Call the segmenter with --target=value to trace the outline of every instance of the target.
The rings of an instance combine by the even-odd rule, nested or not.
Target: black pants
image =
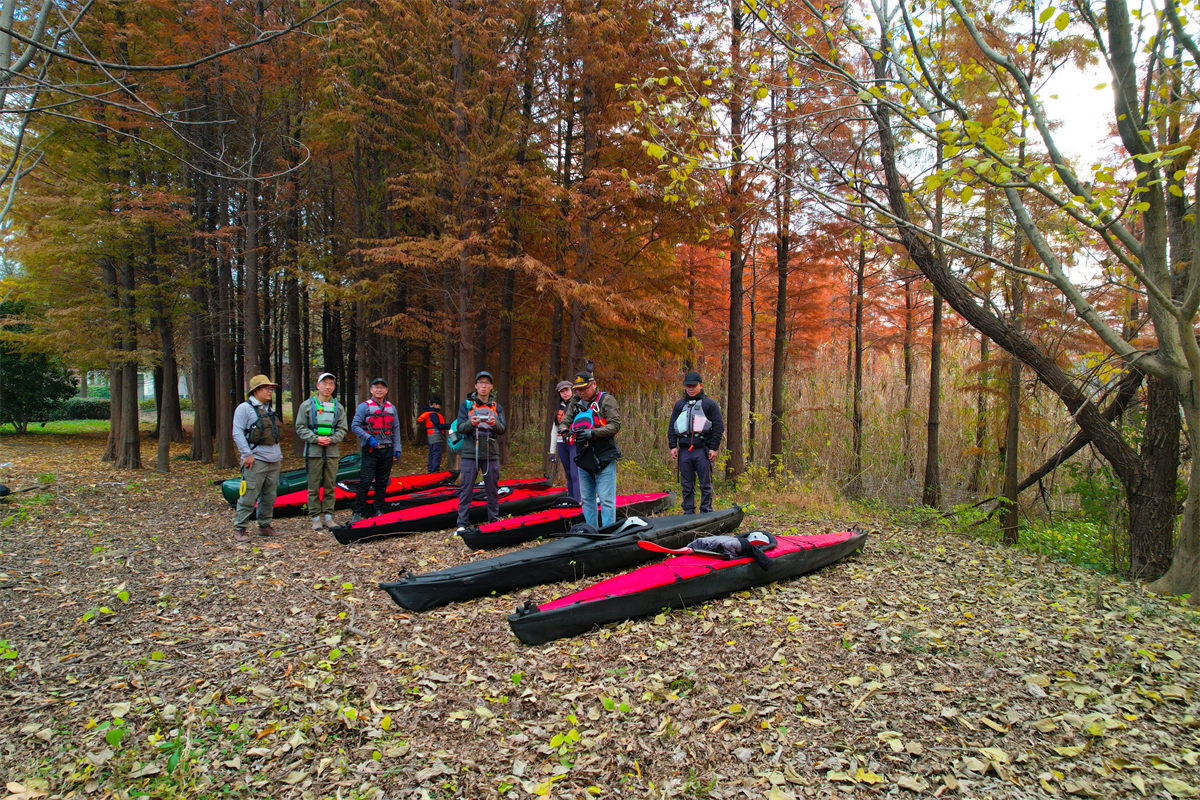
[[[377,515],[383,507],[393,462],[391,444],[373,449],[362,448],[362,457],[360,478],[355,497],[354,512],[364,517]],[[368,511],[368,493],[373,486],[372,508]]]
[[[698,444],[690,450],[683,446],[679,448],[678,462],[681,484],[681,503],[683,514],[695,513],[694,496],[695,486],[698,478],[701,493],[700,512],[713,511],[712,464],[708,458],[708,448],[702,444]]]

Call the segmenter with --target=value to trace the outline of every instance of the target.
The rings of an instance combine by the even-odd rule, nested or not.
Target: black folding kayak
[[[638,542],[649,542],[669,548],[689,542],[699,535],[725,533],[736,529],[743,519],[742,508],[736,507],[697,514],[647,518],[634,516],[601,529],[577,526],[565,535],[537,546],[421,575],[403,572],[398,580],[379,584],[401,606],[416,612],[485,595],[502,593],[529,586],[578,578],[637,565],[660,557],[638,546]]]
[[[504,547],[541,537],[565,533],[575,524],[583,520],[583,512],[581,506],[573,500],[567,499],[554,507],[528,514],[472,526],[459,534],[464,544],[474,550]],[[672,492],[658,492],[646,494],[616,495],[616,512],[618,520],[633,515],[651,515],[663,510],[674,504],[676,498]]]
[[[777,536],[761,534],[768,542],[755,559],[749,556],[731,557],[697,551],[681,555],[616,576],[539,606],[527,603],[507,617],[515,636],[527,644],[538,644],[583,633],[602,624],[657,614],[665,609],[692,606],[710,599],[752,587],[794,577],[820,569],[862,549],[868,534],[854,530],[807,536]]]

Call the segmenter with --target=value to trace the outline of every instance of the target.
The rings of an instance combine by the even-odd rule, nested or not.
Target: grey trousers
[[[255,459],[251,467],[242,472],[247,484],[246,493],[238,498],[234,523],[236,528],[245,528],[250,518],[254,516],[257,503],[257,521],[259,526],[271,525],[273,518],[273,508],[277,493],[278,481],[281,471],[281,462],[270,463]]]

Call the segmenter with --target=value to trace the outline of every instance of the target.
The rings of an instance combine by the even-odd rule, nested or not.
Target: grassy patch
[[[109,429],[109,420],[59,420],[42,423],[31,423],[27,431],[27,435],[66,434],[107,433]]]

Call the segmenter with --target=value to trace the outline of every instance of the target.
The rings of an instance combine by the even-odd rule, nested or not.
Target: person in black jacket
[[[681,484],[681,506],[684,514],[695,513],[695,486],[698,478],[701,491],[700,512],[713,511],[712,470],[724,432],[724,425],[720,409],[716,401],[705,394],[700,373],[693,371],[684,376],[685,395],[675,404],[668,422],[667,434],[671,457],[677,460]]]

